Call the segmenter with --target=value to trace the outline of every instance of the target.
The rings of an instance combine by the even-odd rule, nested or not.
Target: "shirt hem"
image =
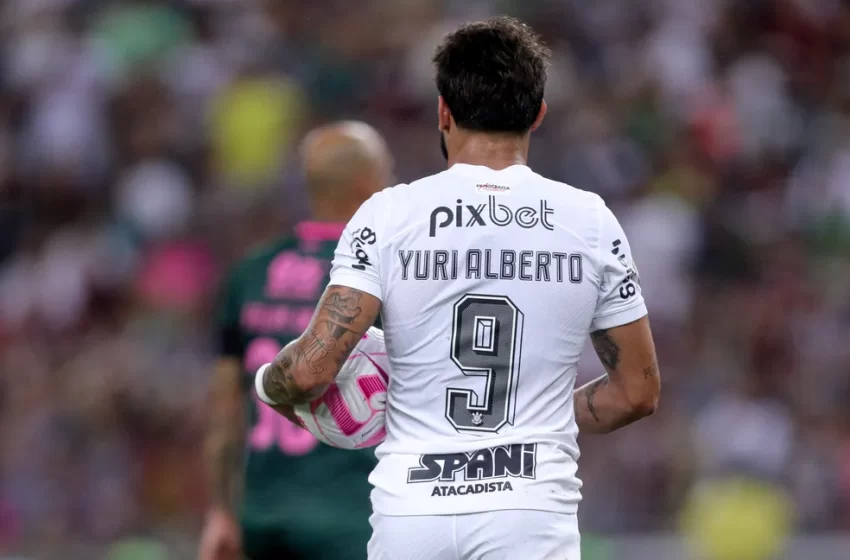
[[[595,318],[593,322],[593,330],[609,329],[628,324],[642,318],[648,314],[646,306],[644,302],[640,302],[624,310]]]
[[[466,506],[448,507],[422,506],[418,507],[405,501],[406,506],[396,506],[380,507],[373,504],[373,511],[381,515],[405,517],[411,516],[470,514],[494,511],[513,510],[529,510],[568,514],[578,514],[578,503],[561,504],[556,502],[545,502],[538,500],[520,501],[506,500],[499,503],[489,504],[485,503],[473,504]]]

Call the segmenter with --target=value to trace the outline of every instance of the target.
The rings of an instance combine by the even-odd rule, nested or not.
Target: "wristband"
[[[258,370],[255,376],[255,388],[257,395],[262,402],[272,407],[279,406],[266,393],[264,387],[264,377],[267,370],[271,364],[269,363],[261,366]]]

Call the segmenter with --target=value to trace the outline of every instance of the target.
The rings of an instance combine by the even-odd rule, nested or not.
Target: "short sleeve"
[[[591,327],[593,331],[621,326],[635,321],[647,315],[647,309],[642,295],[638,271],[633,259],[629,243],[622,228],[613,213],[600,201],[601,207],[599,256],[598,260],[600,284],[595,314]]]
[[[377,210],[381,193],[374,195],[362,205],[349,222],[343,232],[336,250],[330,276],[329,285],[339,285],[365,292],[382,300],[382,292],[379,257],[379,246],[382,236],[386,234],[377,223],[377,217],[381,215]]]
[[[224,282],[219,296],[218,307],[216,315],[216,324],[218,351],[220,357],[234,357],[241,358],[244,349],[240,329],[241,295],[239,276],[235,271]]]

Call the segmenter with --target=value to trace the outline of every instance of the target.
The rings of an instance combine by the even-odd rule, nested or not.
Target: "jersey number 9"
[[[484,378],[483,392],[479,393],[469,389],[447,388],[445,417],[460,432],[497,432],[506,424],[513,424],[515,411],[517,382],[519,376],[523,320],[523,314],[507,296],[467,294],[454,305],[451,346],[451,359],[464,375]]]

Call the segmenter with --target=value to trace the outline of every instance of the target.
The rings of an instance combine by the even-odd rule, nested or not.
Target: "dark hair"
[[[484,132],[525,133],[531,128],[539,113],[543,100],[547,65],[550,52],[537,35],[529,26],[511,17],[499,16],[485,21],[466,24],[448,35],[438,47],[433,58],[436,71],[436,85],[458,126],[465,129]]]

